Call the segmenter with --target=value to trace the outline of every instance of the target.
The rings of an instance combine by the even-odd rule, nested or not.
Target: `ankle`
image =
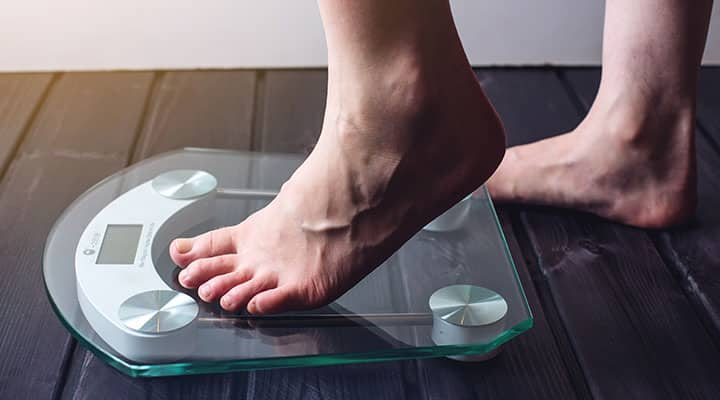
[[[434,66],[420,60],[416,54],[401,55],[370,70],[360,71],[339,66],[330,69],[328,88],[328,99],[323,130],[335,136],[341,143],[357,141],[358,135],[366,140],[377,140],[390,150],[395,144],[402,147],[394,149],[401,152],[407,150],[401,146],[410,144],[414,137],[441,125],[452,111],[450,104],[455,104],[465,100],[468,105],[477,104],[476,97],[477,93],[482,93],[470,67],[466,67],[466,71],[459,70],[452,76],[441,76]]]
[[[414,131],[412,127],[420,123],[419,118],[432,119],[430,87],[420,71],[409,65],[379,73],[371,82],[367,76],[352,77],[346,76],[343,82],[339,82],[331,77],[328,86],[328,97],[321,140],[332,138],[334,142],[355,152],[364,149],[394,153],[402,153],[410,143]]]
[[[691,152],[695,126],[695,102],[676,97],[671,99],[657,97],[647,98],[640,98],[632,95],[620,96],[608,96],[600,92],[583,124],[588,123],[595,126],[599,123],[603,128],[587,129],[590,133],[602,135],[604,140],[609,140],[631,149],[664,152],[684,149]]]

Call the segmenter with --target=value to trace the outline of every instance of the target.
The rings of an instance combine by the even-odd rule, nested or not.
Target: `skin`
[[[315,149],[269,205],[239,224],[193,238],[175,240],[170,248],[171,257],[182,270],[178,281],[187,288],[198,288],[199,298],[209,302],[219,301],[224,310],[247,308],[248,312],[260,314],[322,306],[340,296],[381,263],[427,223],[482,184],[497,167],[504,153],[504,136],[501,123],[481,89],[462,49],[446,0],[349,1],[321,0],[319,4],[327,38],[329,56],[328,95],[323,127]]]
[[[693,215],[696,204],[696,184],[694,128],[698,74],[712,7],[712,1],[654,0],[640,0],[636,1],[608,0],[606,4],[602,77],[599,92],[587,116],[574,131],[534,143],[510,148],[500,167],[487,184],[494,200],[566,207],[587,211],[615,221],[643,228],[662,228],[686,222]]]
[[[170,255],[180,268],[179,283],[188,288],[197,288],[199,297],[231,311],[246,308],[250,313],[261,314],[316,307],[334,300],[379,265],[424,225],[486,181],[503,158],[504,140],[502,125],[475,78],[460,44],[447,0],[344,1],[320,0],[319,5],[327,39],[329,66],[327,103],[321,136],[311,155],[285,184],[275,200],[240,224],[172,242]],[[635,226],[657,228],[684,222],[692,215],[697,200],[693,135],[697,76],[711,9],[711,1],[659,0],[607,1],[603,56],[603,74],[599,94],[585,120],[574,131],[536,143],[512,148],[487,184],[496,200],[572,207]]]

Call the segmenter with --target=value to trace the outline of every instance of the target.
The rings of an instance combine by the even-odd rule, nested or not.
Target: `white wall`
[[[226,68],[241,67],[299,67],[322,66],[326,64],[324,39],[315,0],[203,0],[0,0],[0,71]],[[464,44],[473,65],[499,65],[556,64],[589,65],[598,64],[600,59],[603,0],[453,0],[453,8]],[[720,64],[720,2],[716,2],[705,58],[705,63]]]

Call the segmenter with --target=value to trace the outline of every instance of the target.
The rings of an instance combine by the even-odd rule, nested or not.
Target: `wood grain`
[[[720,67],[707,67],[701,69],[698,87],[698,119],[703,128],[715,139],[720,131]],[[717,140],[715,144],[720,144]]]
[[[592,216],[568,211],[539,208],[523,212],[521,217],[568,332],[589,383],[593,396],[599,398],[689,398],[712,398],[720,389],[713,375],[720,367],[720,358],[717,350],[685,295],[671,274],[646,232],[611,223]],[[521,136],[517,142],[533,141],[545,137],[554,130],[558,120],[576,123],[578,109],[567,105],[561,108],[556,105],[542,118],[526,118],[511,135]],[[551,90],[562,91],[562,85],[547,86],[542,95],[530,96],[527,90],[517,93],[517,97],[532,98],[540,105]],[[595,93],[578,93],[587,105]],[[556,121],[545,127],[544,120]],[[587,83],[576,87],[593,87]],[[502,96],[510,96],[508,90]]]
[[[534,318],[534,327],[506,344],[501,354],[492,360],[476,363],[465,363],[444,359],[418,360],[423,390],[429,399],[490,399],[503,398],[546,399],[589,398],[589,393],[581,371],[563,333],[563,328],[555,316],[556,312],[551,302],[542,301],[542,287],[536,289],[536,284],[530,273],[534,267],[531,260],[525,257],[510,219],[517,211],[510,207],[500,207],[499,218]]]
[[[532,259],[523,252],[517,235],[525,232],[516,232],[511,221],[517,217],[518,209],[511,207],[499,207],[499,217],[529,303],[533,312],[535,325],[532,329],[510,342],[497,358],[483,363],[465,364],[440,359],[419,361],[423,385],[430,398],[465,398],[470,399],[501,398],[530,398],[545,399],[568,398],[589,398],[589,392],[572,349],[567,348],[568,340],[558,319],[554,304],[546,299],[540,300],[544,291],[543,282],[534,282],[531,272],[534,267]],[[524,89],[532,93],[543,91],[545,82],[534,82],[537,76],[518,76],[517,81],[495,71],[483,69],[477,71],[478,78],[485,89],[493,94],[497,105],[507,108],[504,123],[508,131],[518,130],[517,126],[527,115],[514,111],[516,106],[526,99],[512,96],[514,90]],[[566,104],[568,98],[562,93],[552,93],[546,99],[546,105]],[[418,285],[411,271],[412,265],[403,266],[406,270],[407,285]],[[527,103],[525,107],[519,107],[524,113],[532,109],[532,103]],[[563,121],[558,121],[557,131],[566,128]],[[510,140],[518,140],[516,136],[510,136]]]
[[[316,142],[321,130],[326,98],[327,74],[326,70],[281,71],[267,71],[264,76],[262,100],[262,106],[259,113],[256,117],[258,121],[258,137],[256,149],[262,151],[297,153],[308,154]]]
[[[720,235],[720,189],[720,104],[720,68],[707,68],[702,71],[698,101],[698,118],[701,128],[697,133],[698,198],[698,206],[695,220],[688,226],[670,230],[660,236],[662,242],[667,244],[668,257],[676,267],[682,283],[695,302],[702,316],[706,319],[708,328],[720,347],[720,247],[717,242]]]
[[[193,72],[172,72],[165,74],[155,86],[135,154],[137,160],[172,149],[191,146],[196,147],[223,148],[249,150],[251,119],[254,97],[254,73],[245,71],[197,71]],[[227,399],[234,398],[247,391],[247,373],[241,373],[220,375],[150,378],[143,379],[131,378],[115,370],[83,348],[78,346],[72,358],[63,394],[63,398],[82,399],[93,399],[100,396],[109,399],[145,398],[162,399]]]
[[[39,107],[43,95],[52,80],[52,74],[5,74],[0,76],[0,174],[4,171],[19,142],[24,129],[29,122],[33,115],[33,111]]]
[[[255,90],[255,73],[251,71],[185,71],[164,73],[155,87],[134,157],[135,161],[163,152],[184,147],[217,147],[246,150],[250,148],[252,119]]]
[[[148,378],[132,378],[114,369],[85,349],[78,346],[72,358],[61,398],[78,400],[103,398],[108,400],[133,399],[174,400],[228,399],[243,398],[247,390],[247,373],[204,375],[194,375],[178,377]]]
[[[0,280],[0,353],[0,398],[50,398],[62,383],[62,365],[72,342],[69,335],[50,308],[42,283],[41,262],[43,245],[52,224],[65,207],[89,186],[122,167],[128,157],[152,77],[152,73],[106,73],[102,74],[68,74],[61,76],[40,111],[18,153],[14,158],[0,188],[0,235],[3,239],[0,245],[0,266],[8,279]]]
[[[717,245],[717,238],[720,234],[720,213],[717,207],[720,202],[720,177],[717,172],[720,167],[720,122],[717,111],[720,107],[720,68],[702,68],[698,98],[698,116],[699,128],[695,131],[698,178],[698,206],[695,218],[687,225],[651,233],[661,254],[673,271],[679,283],[692,302],[716,344],[720,346],[720,250]],[[596,92],[601,72],[597,69],[583,69],[581,70],[569,70],[566,74],[568,79],[577,90],[581,99],[585,102]]]

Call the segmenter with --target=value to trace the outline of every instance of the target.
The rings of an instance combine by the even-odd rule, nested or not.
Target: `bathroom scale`
[[[54,225],[47,240],[43,258],[43,276],[50,302],[61,321],[78,341],[110,365],[131,376],[163,376],[447,356],[462,362],[480,362],[496,355],[503,344],[533,326],[532,316],[490,198],[484,189],[458,203],[422,229],[386,261],[335,302],[319,309],[257,316],[244,311],[226,312],[216,303],[204,303],[194,290],[185,289],[176,281],[179,270],[170,259],[168,248],[174,238],[193,236],[219,227],[235,225],[269,203],[303,160],[300,156],[191,148],[161,154],[131,166],[95,184],[66,209]]]

